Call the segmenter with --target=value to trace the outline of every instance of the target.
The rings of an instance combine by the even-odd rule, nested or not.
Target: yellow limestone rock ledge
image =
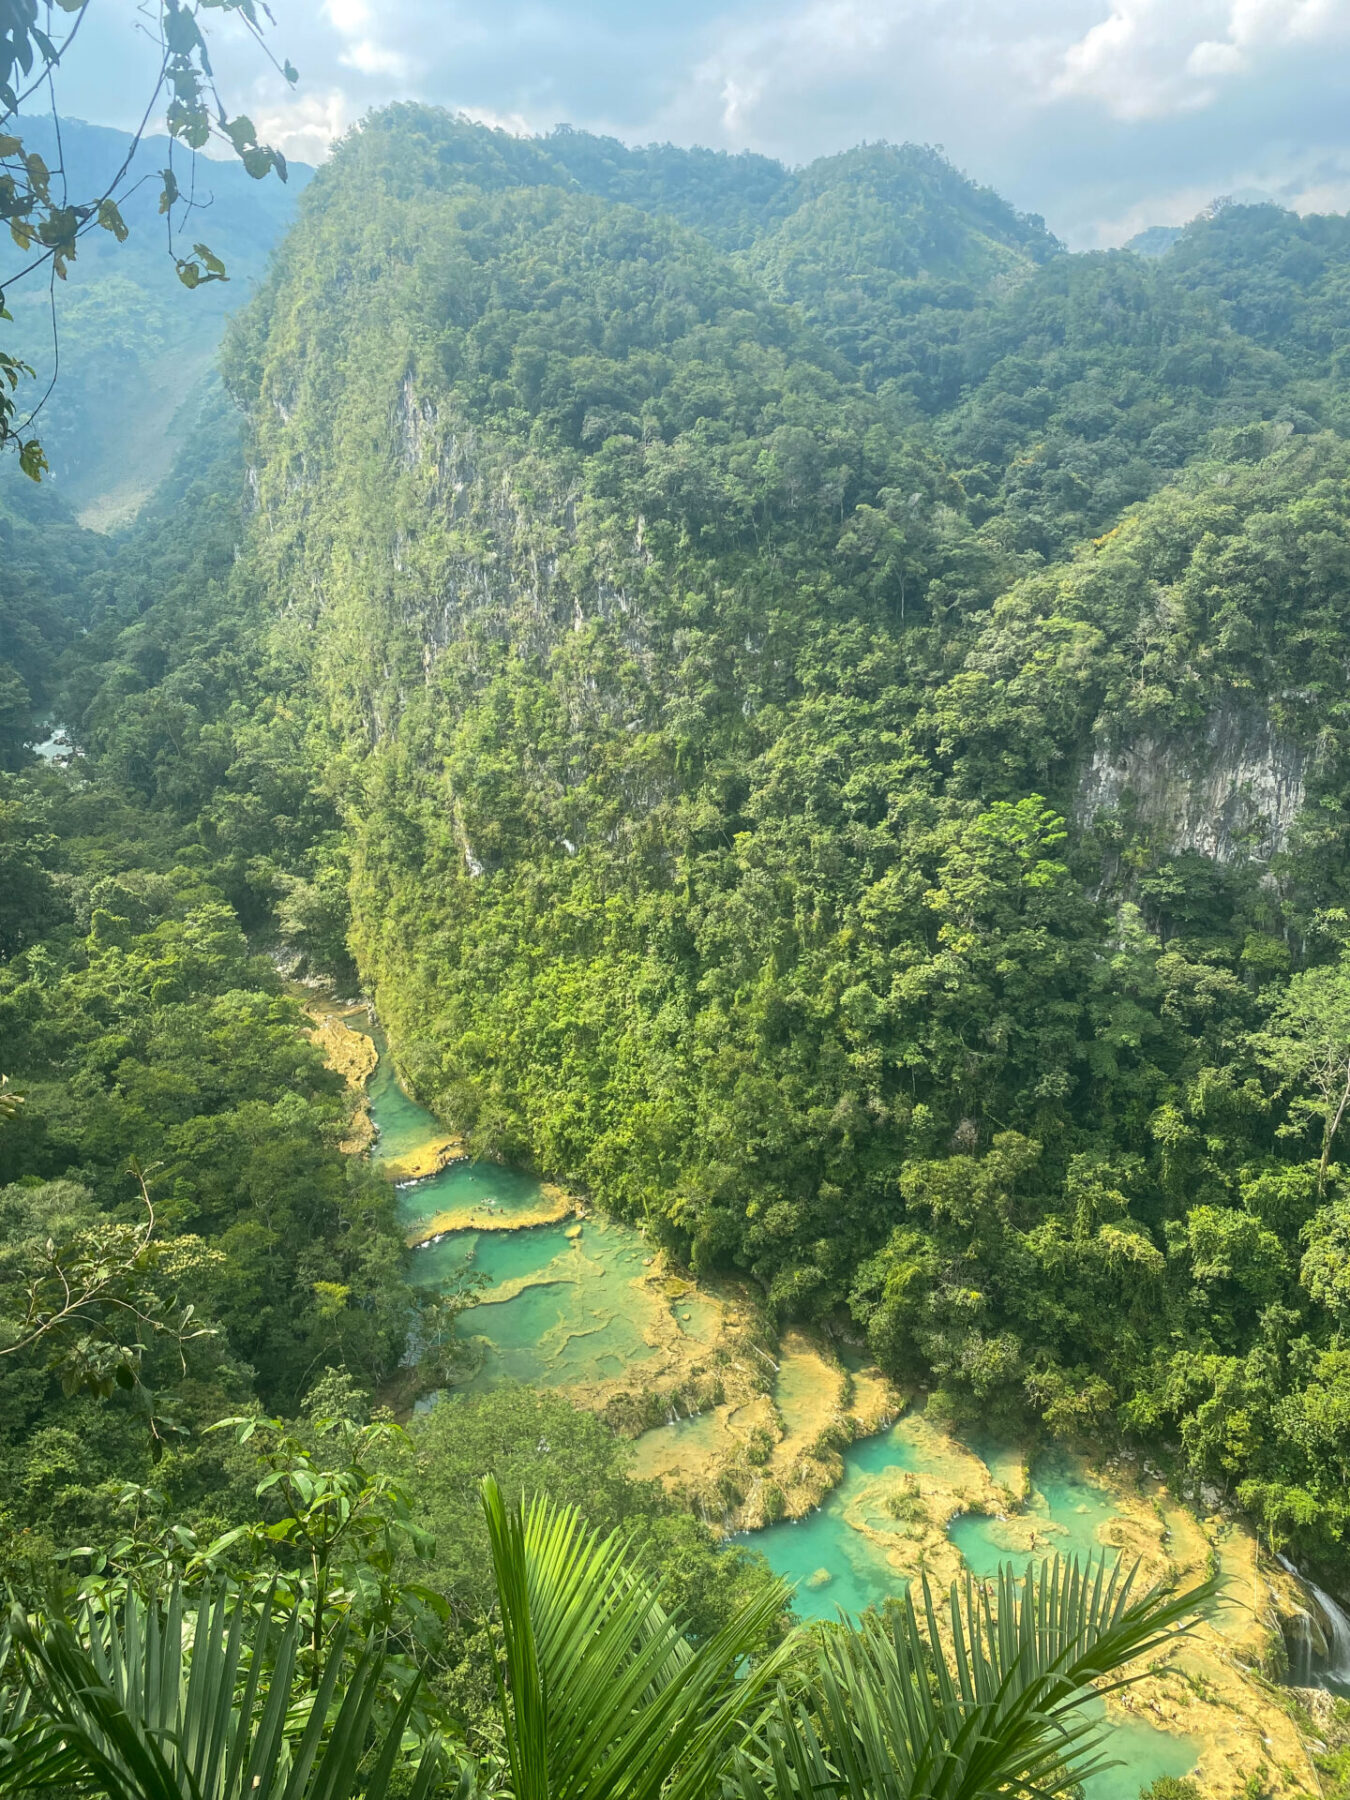
[[[358,1019],[368,1028],[371,1009],[363,1002],[341,1002],[325,992],[293,984],[290,991],[300,1000],[312,1023],[308,1036],[322,1049],[327,1064],[345,1078],[353,1101],[352,1128],[340,1148],[351,1155],[370,1149],[375,1135],[365,1088],[378,1065],[379,1055],[368,1029],[354,1028],[347,1021]],[[399,1158],[376,1158],[372,1166],[394,1183],[430,1178],[455,1162],[468,1159],[465,1141],[456,1134],[435,1134]],[[521,1218],[518,1223],[547,1222]]]
[[[875,1369],[849,1376],[822,1341],[802,1331],[789,1331],[773,1355],[765,1349],[763,1336],[743,1344],[727,1372],[735,1374],[719,1403],[705,1410],[696,1421],[678,1421],[642,1433],[634,1444],[635,1472],[642,1478],[660,1478],[669,1490],[722,1533],[754,1529],[780,1518],[803,1516],[817,1506],[844,1473],[840,1449],[855,1438],[884,1428],[898,1413],[902,1399]]]
[[[1104,1552],[1140,1560],[1139,1581],[1192,1585],[1216,1569],[1226,1584],[1225,1597],[1188,1637],[1153,1659],[1143,1680],[1107,1700],[1108,1717],[1135,1716],[1156,1728],[1181,1734],[1201,1746],[1196,1772],[1205,1800],[1238,1800],[1257,1789],[1281,1800],[1321,1794],[1312,1761],[1286,1705],[1287,1696],[1258,1673],[1274,1631],[1302,1603],[1290,1579],[1264,1557],[1249,1530],[1219,1517],[1199,1519],[1131,1464],[1120,1463],[1091,1473],[1112,1492],[1117,1516],[1098,1531]],[[729,1399],[693,1421],[646,1432],[635,1443],[636,1473],[658,1479],[724,1531],[753,1528],[773,1517],[798,1516],[814,1507],[843,1474],[840,1447],[855,1436],[881,1429],[895,1417],[899,1397],[874,1370],[848,1377],[821,1344],[801,1332],[785,1336],[770,1381],[748,1397]],[[897,1583],[924,1573],[939,1591],[965,1571],[947,1528],[955,1516],[974,1511],[998,1518],[998,1537],[1009,1553],[1054,1554],[1057,1534],[1041,1513],[1024,1509],[1031,1488],[1025,1460],[1018,1452],[989,1464],[918,1412],[898,1425],[918,1474],[897,1468],[873,1476],[849,1498],[846,1521],[896,1571]]]
[[[540,1185],[540,1199],[535,1205],[506,1212],[498,1208],[490,1208],[486,1201],[478,1200],[443,1209],[419,1224],[408,1236],[408,1245],[414,1248],[437,1241],[446,1234],[462,1230],[487,1231],[510,1231],[556,1223],[569,1218],[580,1218],[584,1213],[583,1201],[554,1184],[545,1183]],[[500,1288],[493,1291],[493,1300],[504,1298],[504,1290]]]
[[[343,1003],[305,989],[298,989],[296,993],[312,1023],[307,1035],[320,1048],[329,1067],[344,1077],[348,1089],[352,1110],[350,1129],[339,1147],[346,1154],[359,1154],[368,1149],[373,1140],[374,1130],[365,1089],[378,1064],[378,1053],[369,1033],[351,1027],[346,1020],[356,1017],[368,1019],[368,1009],[360,1003]]]
[[[456,1162],[468,1160],[467,1147],[463,1138],[455,1134],[438,1134],[423,1141],[399,1158],[378,1158],[373,1165],[381,1174],[394,1183],[415,1181],[432,1177]]]
[[[1201,1745],[1196,1775],[1207,1800],[1239,1800],[1255,1775],[1265,1793],[1281,1796],[1320,1794],[1316,1773],[1280,1690],[1265,1681],[1258,1669],[1279,1616],[1298,1605],[1287,1579],[1262,1556],[1250,1531],[1224,1518],[1196,1519],[1155,1481],[1122,1464],[1092,1473],[1111,1490],[1118,1515],[1098,1530],[1103,1550],[1141,1561],[1139,1581],[1192,1585],[1216,1568],[1227,1584],[1223,1603],[1210,1609],[1192,1634],[1152,1660],[1145,1678],[1107,1701],[1109,1716],[1135,1715],[1155,1727],[1184,1734]],[[1028,1488],[1025,1469],[991,1469],[972,1452],[920,1415],[911,1415],[897,1428],[912,1444],[920,1474],[893,1469],[872,1478],[849,1502],[847,1521],[903,1579],[924,1573],[940,1589],[962,1572],[961,1559],[946,1530],[951,1520],[964,1511],[996,1516],[1000,1543],[1011,1553],[1054,1553],[1055,1543],[1042,1515],[1018,1510]],[[901,1523],[901,1530],[878,1530],[871,1522],[881,1513]]]

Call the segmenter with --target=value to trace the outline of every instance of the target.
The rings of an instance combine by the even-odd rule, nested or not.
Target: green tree
[[[1324,1192],[1327,1170],[1335,1140],[1350,1105],[1350,948],[1337,961],[1295,974],[1276,1002],[1268,1031],[1261,1038],[1262,1057],[1291,1094],[1290,1115],[1296,1126],[1317,1118],[1321,1125],[1321,1152],[1318,1167],[1318,1193]],[[1312,1095],[1297,1091],[1312,1088]]]
[[[57,1376],[66,1395],[82,1389],[107,1399],[118,1387],[132,1393],[148,1427],[157,1457],[176,1428],[156,1410],[155,1396],[141,1378],[147,1348],[167,1344],[185,1374],[187,1345],[214,1334],[214,1327],[198,1318],[195,1304],[182,1298],[183,1283],[198,1280],[211,1258],[198,1239],[157,1235],[155,1209],[144,1174],[132,1169],[145,1215],[139,1225],[93,1217],[81,1191],[68,1184],[0,1190],[0,1358],[37,1356]]]
[[[388,1417],[361,1422],[352,1417],[350,1381],[330,1373],[309,1398],[306,1421],[299,1429],[281,1420],[252,1416],[219,1420],[210,1430],[232,1430],[241,1445],[249,1445],[266,1470],[254,1489],[265,1516],[224,1534],[202,1552],[207,1567],[235,1560],[246,1544],[269,1565],[277,1558],[280,1589],[308,1622],[308,1665],[314,1685],[318,1685],[329,1639],[353,1617],[387,1636],[397,1607],[413,1599],[443,1611],[443,1603],[428,1589],[402,1578],[405,1555],[425,1561],[435,1542],[418,1523],[410,1487],[388,1467],[391,1449],[403,1441],[403,1431]]]

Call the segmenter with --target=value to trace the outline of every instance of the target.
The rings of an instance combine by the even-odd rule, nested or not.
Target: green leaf
[[[110,198],[104,198],[100,203],[98,213],[98,222],[101,227],[112,232],[119,243],[127,240],[129,232],[117,204]]]
[[[717,1776],[746,1734],[766,1690],[786,1667],[790,1643],[749,1669],[744,1662],[785,1604],[782,1586],[769,1583],[714,1639],[694,1647],[662,1606],[657,1590],[632,1566],[620,1541],[586,1531],[576,1513],[536,1499],[525,1511],[506,1507],[494,1479],[485,1480],[483,1494],[501,1611],[505,1661],[496,1674],[514,1800],[693,1800],[716,1791]]]
[[[161,13],[162,26],[166,45],[171,55],[179,57],[188,57],[194,52],[204,48],[204,41],[193,14],[188,8],[176,4],[174,0],[168,0]]]
[[[221,127],[229,138],[235,149],[241,156],[251,146],[256,145],[257,141],[256,131],[252,122],[247,115],[240,115],[232,120],[224,120]]]
[[[0,1766],[0,1795],[16,1797],[71,1786],[116,1800],[228,1800],[265,1794],[272,1800],[348,1800],[361,1772],[364,1800],[382,1800],[389,1791],[419,1684],[410,1682],[389,1725],[373,1770],[360,1771],[385,1662],[367,1649],[347,1674],[345,1629],[338,1628],[312,1695],[295,1693],[295,1669],[303,1627],[297,1610],[274,1622],[269,1595],[259,1616],[224,1591],[203,1593],[191,1618],[177,1587],[162,1605],[133,1595],[117,1613],[36,1622],[15,1611],[9,1627],[28,1674],[31,1714]],[[440,1764],[439,1744],[425,1750],[411,1787],[411,1800],[422,1800]],[[11,1725],[0,1709],[0,1729]]]
[[[1189,1627],[1216,1587],[1210,1582],[1182,1595],[1133,1594],[1134,1575],[1121,1567],[1054,1560],[1018,1578],[1007,1568],[988,1586],[954,1582],[942,1624],[926,1579],[916,1611],[912,1588],[903,1595],[892,1630],[873,1617],[856,1629],[827,1631],[811,1674],[811,1705],[791,1703],[783,1693],[750,1754],[738,1760],[733,1791],[742,1800],[914,1800],[978,1800],[1002,1792],[1031,1792],[1050,1800],[1109,1765],[1099,1755],[1109,1729],[1086,1710],[1095,1690],[1110,1692],[1145,1674],[1141,1661]]]

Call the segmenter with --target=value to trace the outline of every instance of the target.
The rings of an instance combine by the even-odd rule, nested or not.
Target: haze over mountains
[[[121,209],[130,233],[123,245],[98,228],[85,233],[65,283],[54,283],[61,376],[41,414],[40,431],[49,456],[52,488],[90,525],[103,530],[127,522],[168,473],[192,426],[178,409],[212,374],[225,318],[251,294],[265,272],[271,248],[293,219],[299,195],[313,172],[303,164],[290,165],[288,183],[253,181],[238,163],[196,159],[194,208],[182,224],[172,251],[190,256],[193,241],[205,240],[227,265],[229,282],[208,284],[189,294],[177,277],[165,220],[158,215],[159,171],[172,164],[182,176],[185,192],[194,188],[183,148],[164,136],[143,138],[130,167],[131,188]],[[128,133],[63,118],[59,141],[49,116],[21,119],[24,139],[55,170],[63,164],[71,193],[98,193],[133,148]],[[41,279],[11,288],[6,299],[37,373],[36,393],[41,395],[55,368],[49,285]],[[21,257],[12,246],[0,259],[0,281]]]

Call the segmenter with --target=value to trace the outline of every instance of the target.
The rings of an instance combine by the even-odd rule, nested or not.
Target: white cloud
[[[1054,31],[1056,15],[1081,12],[1084,0],[805,0],[804,4],[766,16],[744,7],[713,23],[703,54],[674,86],[657,122],[676,136],[785,155],[791,160],[842,147],[864,135],[949,141],[967,113],[986,119],[1026,110],[1035,72],[1067,41],[1064,30]]]
[[[464,106],[458,109],[467,119],[495,130],[500,130],[517,137],[536,136],[539,128],[529,121],[518,111],[504,113],[481,107]]]
[[[402,53],[376,43],[372,38],[359,38],[348,45],[339,58],[342,65],[366,76],[384,76],[399,80],[406,79],[408,72],[408,60]]]
[[[366,109],[400,98],[441,103],[513,132],[541,131],[562,120],[638,143],[660,139],[766,152],[796,164],[877,137],[942,144],[957,164],[1031,210],[1077,247],[1118,241],[1139,224],[1177,220],[1216,195],[1258,188],[1291,206],[1343,206],[1350,149],[1350,0],[398,0],[279,0],[271,44],[301,69],[298,91],[260,70],[256,46],[226,18],[212,23],[211,40],[223,95],[248,99],[251,117],[292,154],[310,160]],[[82,94],[74,67],[67,105],[76,115],[130,124],[141,85],[136,0],[106,0],[85,29],[90,79]]]
[[[337,32],[346,39],[357,36],[366,31],[371,19],[371,8],[366,0],[325,0],[322,11]]]
[[[367,0],[324,0],[323,13],[343,42],[337,58],[341,65],[367,77],[386,77],[396,81],[405,81],[409,73],[409,60],[401,51],[379,41],[372,30],[372,10]]]
[[[1259,73],[1271,74],[1270,60],[1311,49],[1324,52],[1350,44],[1350,0],[1145,0],[1114,0],[1109,13],[1064,50],[1047,89],[1053,99],[1081,98],[1101,103],[1114,117],[1132,123],[1213,107],[1227,81]]]
[[[307,92],[283,99],[276,103],[255,106],[253,116],[260,140],[279,149],[292,161],[317,164],[326,158],[333,143],[353,122],[357,112],[349,98],[340,88],[332,88],[325,94]]]

